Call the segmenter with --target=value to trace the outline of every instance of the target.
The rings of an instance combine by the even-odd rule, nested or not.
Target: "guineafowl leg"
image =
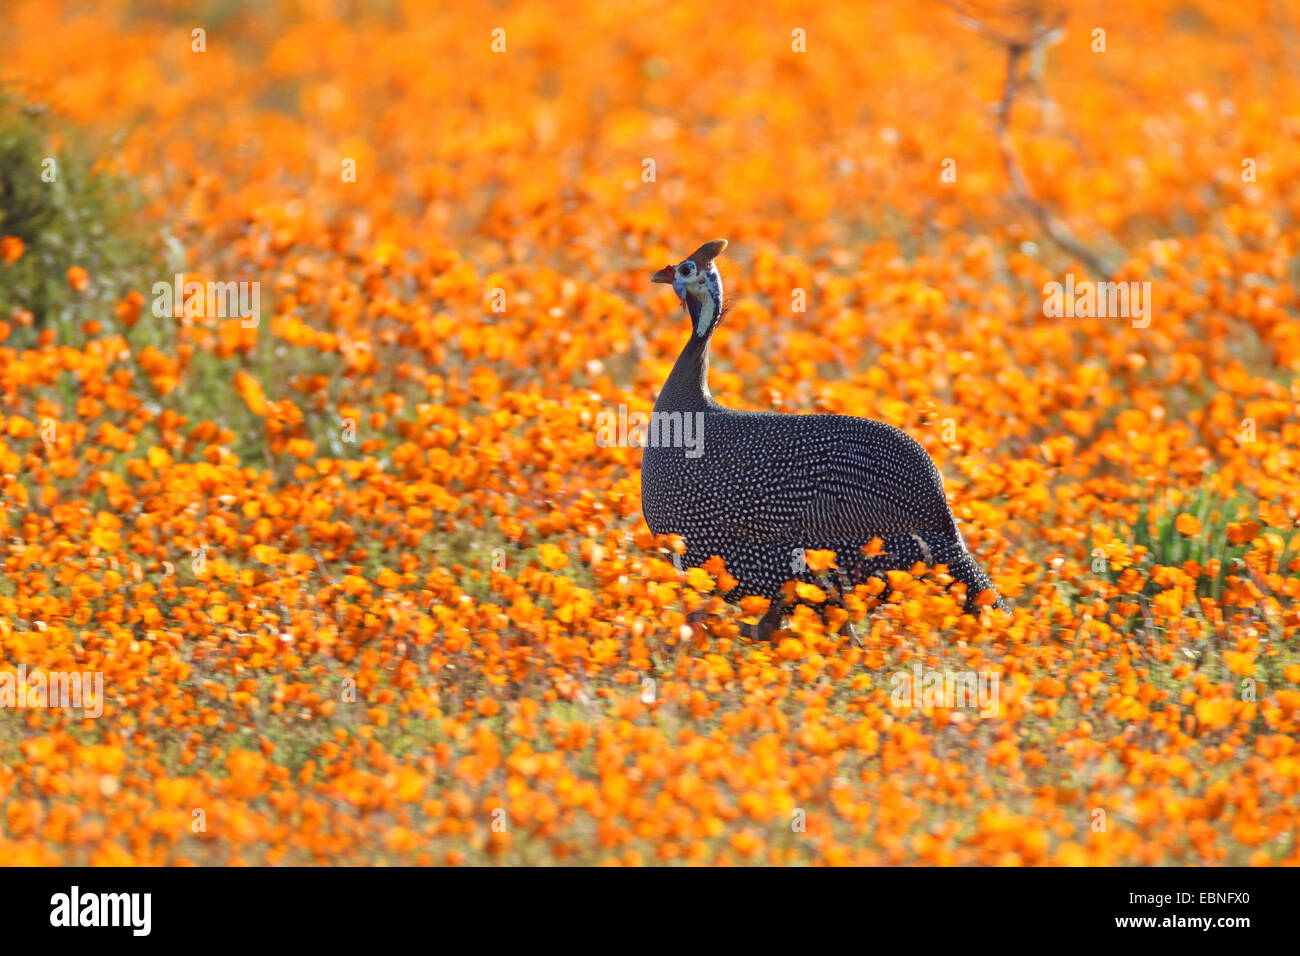
[[[742,634],[756,641],[769,642],[774,642],[776,633],[779,629],[785,610],[784,604],[779,600],[772,603],[762,618],[754,625],[745,625],[742,629]]]
[[[774,615],[771,611],[759,621],[757,634],[760,641],[767,641],[774,644],[781,625],[783,616],[782,612],[778,610]]]
[[[703,635],[705,628],[705,623],[708,617],[708,613],[703,607],[690,612],[686,616],[686,622],[696,637]]]

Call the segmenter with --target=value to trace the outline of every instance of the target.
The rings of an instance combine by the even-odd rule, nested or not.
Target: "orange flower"
[[[687,570],[686,575],[686,583],[691,587],[700,591],[711,591],[716,584],[710,574],[701,568],[695,567]]]
[[[865,557],[876,557],[883,554],[883,540],[878,537],[873,537],[861,550]]]
[[[815,572],[821,572],[836,569],[836,552],[832,550],[810,550],[805,550],[805,555],[808,569]]]
[[[261,384],[250,374],[242,370],[236,371],[234,378],[234,386],[236,391],[245,402],[250,411],[257,415],[262,415],[266,414],[268,406]]]
[[[22,239],[15,236],[7,235],[0,238],[0,261],[7,265],[17,261],[23,254],[25,250],[25,245]]]
[[[1239,545],[1247,543],[1255,539],[1261,530],[1261,524],[1255,520],[1249,520],[1240,522],[1233,522],[1228,525],[1227,536],[1230,543],[1234,545]]]
[[[568,556],[556,545],[546,542],[539,547],[539,556],[543,566],[552,571],[557,571],[567,566],[569,562]]]

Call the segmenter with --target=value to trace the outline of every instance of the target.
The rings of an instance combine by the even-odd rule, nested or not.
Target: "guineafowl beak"
[[[675,278],[675,267],[670,265],[665,267],[654,274],[652,278],[652,282],[659,283],[665,283],[672,284]]]

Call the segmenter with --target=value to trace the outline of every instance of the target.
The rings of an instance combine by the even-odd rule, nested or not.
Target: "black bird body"
[[[642,466],[642,510],[652,533],[681,535],[686,545],[682,567],[699,566],[716,554],[739,583],[729,598],[760,594],[778,605],[786,581],[817,579],[803,561],[804,549],[835,550],[838,570],[853,585],[891,569],[908,570],[917,562],[946,565],[953,579],[966,585],[966,610],[977,610],[976,598],[993,584],[969,553],[944,495],[942,476],[923,447],[900,429],[881,422],[844,415],[755,412],[726,408],[712,399],[707,386],[709,341],[721,315],[721,282],[712,260],[726,243],[721,240],[706,245],[684,263],[658,272],[655,281],[672,281],[693,319],[693,333],[656,401],[651,429],[657,420],[689,416],[697,427],[693,447],[664,441],[646,448]],[[862,550],[874,538],[882,539],[881,553],[869,558]]]

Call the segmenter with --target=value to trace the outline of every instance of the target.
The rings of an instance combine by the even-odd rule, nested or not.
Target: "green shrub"
[[[26,246],[23,255],[14,262],[0,265],[0,319],[7,319],[15,310],[30,309],[36,328],[53,327],[65,336],[74,333],[79,318],[111,318],[113,305],[133,288],[146,295],[151,286],[148,277],[162,271],[152,267],[149,245],[130,218],[139,205],[130,184],[97,168],[82,152],[68,145],[54,150],[50,144],[57,139],[41,108],[26,107],[0,91],[0,236],[15,236]],[[74,265],[86,269],[90,286],[82,293],[72,289],[66,275]],[[22,348],[19,329],[8,345]]]

